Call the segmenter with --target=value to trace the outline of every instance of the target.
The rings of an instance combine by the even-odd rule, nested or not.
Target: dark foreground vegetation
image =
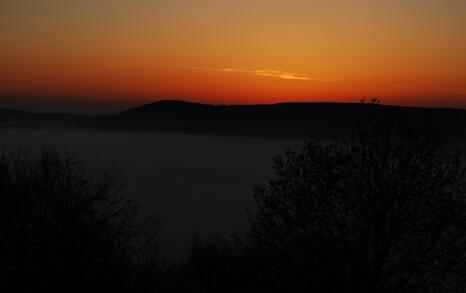
[[[451,153],[447,146],[437,135],[415,123],[394,119],[376,104],[363,108],[352,120],[352,132],[338,140],[327,142],[312,140],[300,150],[287,152],[274,160],[275,175],[267,186],[258,186],[255,191],[255,206],[249,211],[250,229],[246,234],[234,234],[228,239],[194,237],[186,259],[174,264],[164,263],[156,248],[160,227],[156,220],[139,217],[138,204],[125,195],[113,175],[90,172],[84,164],[69,154],[46,148],[36,155],[23,151],[4,153],[0,161],[0,291],[5,292],[85,292],[98,290],[108,292],[388,292],[463,292],[465,287],[466,259],[466,170],[459,156]]]

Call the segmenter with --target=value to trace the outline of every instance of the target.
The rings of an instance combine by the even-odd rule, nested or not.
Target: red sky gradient
[[[95,112],[113,112],[159,99],[179,99],[220,104],[270,103],[292,101],[357,101],[364,97],[378,96],[386,104],[453,107],[466,107],[466,0],[369,1],[305,0],[243,0],[229,1],[207,0],[190,1],[172,0],[95,0],[3,0],[0,6],[0,106],[40,111]]]

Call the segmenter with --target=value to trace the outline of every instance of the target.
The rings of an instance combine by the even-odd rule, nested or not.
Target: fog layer
[[[147,212],[156,212],[165,226],[160,251],[169,259],[176,259],[184,256],[193,233],[204,235],[227,235],[234,230],[243,231],[247,223],[246,208],[252,207],[252,190],[257,184],[267,182],[272,174],[272,158],[289,148],[301,146],[303,140],[284,139],[171,134],[115,132],[44,129],[1,129],[0,134],[0,146],[7,149],[19,146],[34,150],[43,145],[50,145],[76,153],[82,159],[86,161],[91,169],[110,169],[116,171],[126,187],[127,192],[141,199]]]

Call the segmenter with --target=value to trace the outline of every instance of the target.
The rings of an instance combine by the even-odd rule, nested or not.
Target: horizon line
[[[152,102],[140,103],[120,111],[110,112],[84,113],[64,111],[35,111],[25,110],[14,107],[4,107],[0,105],[0,110],[33,114],[48,114],[52,115],[56,114],[73,115],[102,116],[109,115],[116,115],[134,109],[154,104],[168,102],[176,102],[181,103],[202,105],[215,107],[216,106],[222,106],[226,107],[235,106],[269,106],[291,104],[343,104],[354,105],[361,104],[370,105],[370,99],[366,100],[362,99],[358,101],[290,101],[267,103],[212,103],[196,101],[191,99],[173,98],[169,98],[167,99],[156,99]],[[436,106],[403,105],[399,104],[393,104],[380,102],[379,105],[387,107],[409,108],[420,109],[456,110],[466,110],[466,107]]]

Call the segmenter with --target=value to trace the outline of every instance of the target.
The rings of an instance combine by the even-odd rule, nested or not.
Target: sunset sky
[[[386,104],[426,106],[466,107],[466,0],[460,0],[245,0],[0,0],[0,106],[36,111],[99,112],[112,112],[160,99],[178,99],[219,104],[271,103],[293,101],[357,101],[364,97],[378,96]]]

